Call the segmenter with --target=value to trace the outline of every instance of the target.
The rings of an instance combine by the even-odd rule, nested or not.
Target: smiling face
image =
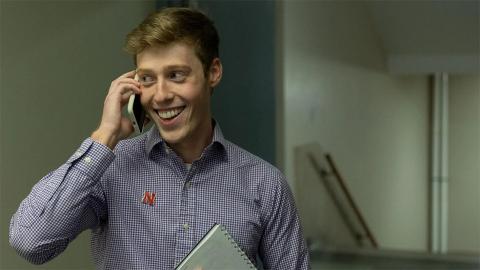
[[[176,42],[168,45],[149,47],[137,55],[137,73],[142,92],[141,97],[141,102],[151,119],[157,126],[163,139],[172,146],[183,144],[187,145],[197,140],[209,138],[212,132],[210,104],[211,94],[211,88],[219,83],[221,76],[221,65],[218,57],[213,61],[209,73],[205,76],[202,64],[196,55],[193,47],[184,43]]]

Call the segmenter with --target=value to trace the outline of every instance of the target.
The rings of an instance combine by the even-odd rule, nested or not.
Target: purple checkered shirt
[[[77,235],[88,228],[92,231],[92,254],[97,269],[173,269],[215,223],[223,224],[253,263],[257,264],[257,254],[266,269],[310,269],[309,256],[290,189],[282,173],[266,162],[224,139],[220,129],[216,124],[212,142],[203,152],[200,158],[188,169],[181,159],[162,141],[156,126],[140,136],[120,142],[113,152],[107,147],[88,138],[67,162],[37,183],[11,219],[9,241],[20,255],[35,264],[47,262],[62,252]]]

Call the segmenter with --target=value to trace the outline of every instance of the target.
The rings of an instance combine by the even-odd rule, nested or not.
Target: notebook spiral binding
[[[251,269],[256,269],[255,265],[253,264],[245,253],[241,248],[231,236],[226,229],[226,227],[225,226],[221,226],[221,230],[225,233],[224,234],[227,238],[238,251],[244,259],[246,263],[250,268]]]

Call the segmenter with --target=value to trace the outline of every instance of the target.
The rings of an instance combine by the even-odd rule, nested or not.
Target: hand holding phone
[[[135,73],[135,69],[120,76],[114,80],[112,82],[105,98],[100,126],[92,133],[91,138],[99,143],[103,144],[112,149],[113,149],[119,141],[129,137],[132,133],[133,130],[130,118],[128,116],[122,115],[122,108],[129,103],[128,102],[132,94],[141,94],[141,86],[138,81],[134,79]],[[137,99],[138,103],[141,100]]]

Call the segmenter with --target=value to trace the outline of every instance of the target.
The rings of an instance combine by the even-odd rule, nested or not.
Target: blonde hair
[[[174,42],[183,42],[194,47],[195,53],[200,60],[203,66],[205,76],[207,76],[210,66],[214,58],[219,57],[219,36],[212,20],[200,11],[188,8],[181,8],[176,7],[172,8],[166,8],[151,14],[139,25],[126,36],[126,43],[124,48],[129,54],[133,55],[134,61],[136,66],[136,55],[140,53],[147,48],[157,45],[167,45]]]

